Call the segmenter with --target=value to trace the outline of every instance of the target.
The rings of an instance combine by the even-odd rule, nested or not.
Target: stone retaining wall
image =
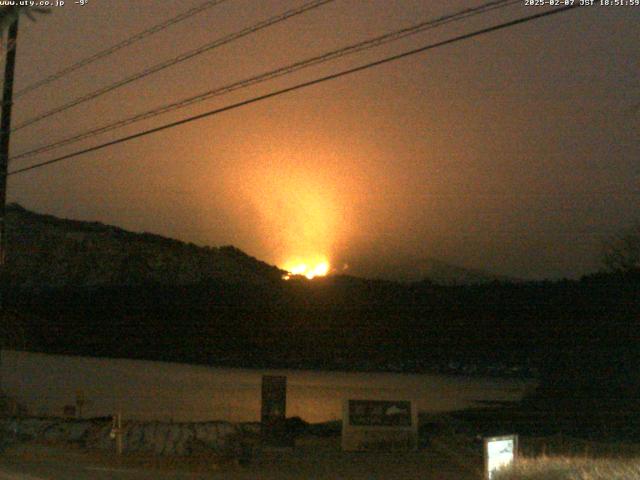
[[[243,440],[259,435],[260,426],[256,423],[233,423],[220,421],[193,423],[173,423],[128,421],[123,423],[123,451],[127,453],[140,452],[161,455],[191,455],[209,451],[224,454],[234,454],[240,451]],[[115,441],[110,435],[112,427],[111,419],[77,420],[45,419],[30,418],[15,420],[0,420],[0,434],[4,445],[17,441],[46,441],[76,444],[84,447],[105,450],[115,450]]]

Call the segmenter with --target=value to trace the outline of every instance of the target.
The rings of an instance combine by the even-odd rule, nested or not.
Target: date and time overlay
[[[640,7],[640,0],[523,0],[523,4],[526,6],[539,6],[554,7],[577,6],[600,6],[604,7],[619,6],[631,6]]]
[[[615,7],[613,6],[625,7],[640,7],[640,0],[522,0],[524,6],[533,7],[537,6],[542,7],[588,6]],[[85,6],[100,0],[11,0],[9,1],[0,1],[0,6],[4,5],[9,6],[19,6],[40,8],[61,7],[72,5]]]

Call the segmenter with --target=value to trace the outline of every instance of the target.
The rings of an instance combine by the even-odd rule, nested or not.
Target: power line
[[[91,100],[138,80],[217,48],[263,29],[334,1],[335,0],[314,0],[297,8],[291,9],[278,15],[269,18],[254,25],[228,35],[206,44],[168,60],[155,65],[131,76],[72,100],[69,102],[23,122],[15,127],[12,131],[16,131]]]
[[[362,71],[420,53],[454,43],[535,20],[579,8],[578,4],[574,4],[539,13],[489,27],[414,49],[359,66],[321,77],[239,102],[157,127],[153,128],[68,154],[9,172],[8,175],[14,175],[53,164],[135,139],[198,120],[268,99]]]
[[[182,100],[149,110],[110,124],[105,125],[17,155],[11,158],[12,161],[42,153],[135,123],[215,97],[271,80],[294,72],[312,66],[382,45],[412,35],[453,22],[458,21],[499,8],[503,8],[519,2],[519,0],[496,0],[482,5],[422,22],[412,26],[369,39],[294,63],[283,67],[192,96]]]
[[[117,44],[98,52],[67,67],[41,80],[35,82],[16,92],[13,98],[17,98],[63,77],[74,71],[110,55],[143,39],[191,17],[203,11],[228,0],[209,0],[179,15],[132,36],[124,40]]]

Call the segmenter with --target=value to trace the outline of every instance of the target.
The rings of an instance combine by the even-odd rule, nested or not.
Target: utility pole
[[[0,121],[0,322],[5,323],[5,302],[3,288],[5,287],[6,273],[5,261],[6,257],[6,206],[7,180],[11,123],[12,100],[18,29],[18,14],[10,27],[8,35],[2,105],[2,111]],[[2,395],[2,378],[0,369],[0,395]],[[4,339],[0,338],[0,349],[4,343]],[[0,367],[2,364],[0,355]],[[7,328],[6,323],[3,328]]]
[[[7,179],[11,126],[11,118],[14,74],[17,45],[18,25],[18,15],[10,27],[8,35],[5,71],[2,104],[2,112],[0,122],[0,279],[4,280],[7,244],[6,237],[6,213]],[[0,292],[0,308],[3,308],[4,302],[2,292]]]

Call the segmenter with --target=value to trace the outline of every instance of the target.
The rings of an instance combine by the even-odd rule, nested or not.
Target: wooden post
[[[76,393],[76,415],[78,419],[82,419],[82,411],[83,407],[86,403],[83,391],[79,390]]]
[[[116,448],[116,452],[118,456],[122,455],[123,451],[123,442],[122,419],[122,415],[120,411],[112,417],[112,424],[111,437],[115,440]]]

